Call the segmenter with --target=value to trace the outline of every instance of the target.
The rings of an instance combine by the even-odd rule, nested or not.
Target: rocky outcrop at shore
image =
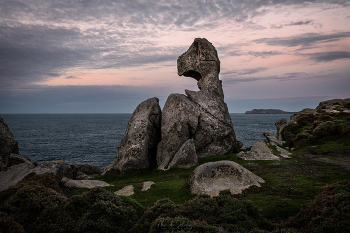
[[[224,97],[221,80],[219,80],[220,64],[216,49],[209,41],[203,38],[196,38],[187,51],[179,57],[177,61],[178,75],[194,78],[197,82],[200,91],[185,90],[186,95],[174,93],[169,96],[162,111],[160,109],[157,98],[149,99],[138,106],[128,124],[127,131],[118,146],[114,162],[105,168],[105,173],[111,169],[120,170],[149,168],[156,166],[160,171],[178,167],[189,167],[197,164],[197,158],[217,154],[229,154],[242,147],[242,143],[237,141],[232,123]]]

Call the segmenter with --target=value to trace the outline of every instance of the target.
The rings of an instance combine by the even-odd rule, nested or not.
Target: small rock
[[[253,145],[250,151],[246,152],[241,152],[237,154],[237,156],[245,160],[280,160],[280,158],[278,156],[274,155],[271,149],[266,145],[265,141],[261,140],[260,140]]]
[[[154,182],[150,181],[145,181],[147,182],[143,182],[143,189],[142,187],[141,191],[146,191],[150,189],[153,184],[156,184]]]
[[[277,146],[281,146],[282,143],[277,138],[273,133],[268,132],[264,132],[263,134],[269,142],[272,145]]]
[[[58,161],[49,161],[39,165],[33,169],[33,173],[34,171],[37,175],[47,173],[49,172],[61,178],[63,178],[69,169],[71,169],[69,165],[67,165],[64,161],[60,160],[56,160]]]
[[[21,163],[30,162],[30,160],[28,160],[28,159],[17,154],[13,154],[13,153],[9,156],[8,163],[8,167],[11,167],[17,165]]]
[[[83,188],[87,188],[91,189],[97,187],[102,187],[113,186],[103,181],[95,180],[73,180],[69,179],[67,182],[65,178],[65,186],[72,187]]]
[[[286,158],[291,158],[292,153],[287,151],[287,150],[284,149],[278,146],[276,146],[277,150],[278,151],[280,152],[280,156]]]
[[[261,187],[260,183],[266,182],[261,178],[238,164],[232,161],[218,161],[216,162],[212,162],[206,163],[197,167],[194,171],[190,177],[189,182],[191,193],[198,194],[206,194],[212,196],[218,196],[221,191],[226,190],[230,190],[231,194],[238,194],[242,193],[242,190],[246,189],[253,185]]]
[[[130,186],[125,186],[125,187],[113,193],[120,196],[130,196],[134,194],[134,189],[133,185],[128,185]]]
[[[284,118],[282,118],[282,119],[276,122],[275,125],[277,129],[277,134],[276,136],[277,138],[281,143],[282,139],[282,131],[284,127],[288,125],[287,122],[288,121]]]

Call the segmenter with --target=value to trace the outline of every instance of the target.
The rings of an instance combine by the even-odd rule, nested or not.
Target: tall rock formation
[[[128,123],[125,135],[124,136],[118,145],[114,162],[105,169],[110,170],[112,169],[121,171],[131,169],[150,168],[156,166],[156,152],[157,146],[160,140],[161,111],[158,98],[150,98],[138,105]]]
[[[216,49],[208,40],[200,38],[196,38],[188,50],[178,58],[177,63],[178,71],[178,75],[194,78],[200,90],[196,91],[185,90],[186,95],[180,94],[171,94],[166,101],[162,114],[162,122],[161,126],[162,140],[158,145],[157,154],[157,165],[159,170],[167,169],[167,167],[181,147],[188,139],[193,139],[196,152],[198,157],[203,157],[215,154],[231,154],[237,147],[237,141],[226,103],[224,101],[224,96],[221,79],[219,81],[220,63]]]

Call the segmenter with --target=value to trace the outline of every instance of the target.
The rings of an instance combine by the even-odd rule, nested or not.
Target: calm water
[[[13,114],[0,115],[8,125],[19,144],[19,152],[21,156],[29,156],[33,162],[42,163],[46,161],[57,160],[63,160],[70,164],[85,163],[94,164],[102,168],[113,162],[117,146],[124,134],[129,120],[132,114]],[[238,140],[242,141],[245,147],[251,146],[258,140],[265,139],[262,133],[266,131],[276,133],[276,126],[273,124],[282,118],[289,120],[290,114],[282,115],[270,115],[230,114]]]

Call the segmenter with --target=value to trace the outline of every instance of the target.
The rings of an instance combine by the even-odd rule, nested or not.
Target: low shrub
[[[308,208],[301,210],[299,214],[289,220],[285,225],[288,227],[293,227],[298,229],[298,231],[303,232],[350,232],[350,182],[345,181],[325,186],[322,188],[320,194],[317,195],[314,200]]]
[[[26,233],[26,232],[23,227],[10,216],[2,212],[0,212],[0,233]]]

